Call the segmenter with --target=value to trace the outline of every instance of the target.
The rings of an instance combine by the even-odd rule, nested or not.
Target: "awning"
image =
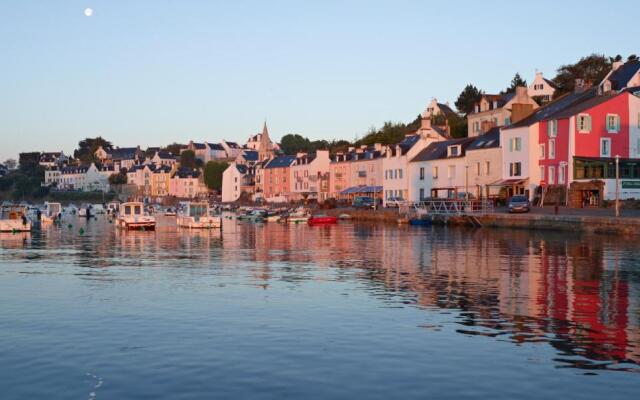
[[[359,193],[359,192],[362,187],[363,186],[352,186],[354,187],[350,187],[341,191],[340,194],[346,195],[347,194],[352,194]]]
[[[509,186],[520,185],[526,182],[527,179],[505,179],[503,180],[499,180],[490,184],[486,185],[489,186]]]
[[[381,193],[384,187],[380,186],[354,186],[348,188],[341,191],[340,194],[345,195],[349,194],[368,193]]]

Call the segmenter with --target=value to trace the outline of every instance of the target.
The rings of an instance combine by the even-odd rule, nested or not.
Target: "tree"
[[[204,182],[209,189],[213,190],[222,191],[222,179],[223,173],[229,166],[229,164],[225,162],[215,161],[209,161],[205,166],[203,176]]]
[[[180,166],[184,168],[195,169],[196,167],[196,161],[195,152],[191,150],[184,150],[180,155]]]
[[[502,93],[515,93],[517,87],[522,86],[526,87],[527,86],[527,82],[518,74],[520,73],[516,73],[513,79],[512,79],[509,87],[505,89],[506,90]]]
[[[553,81],[559,88],[554,95],[554,98],[561,94],[573,91],[576,79],[583,79],[597,84],[602,81],[611,68],[611,59],[599,54],[593,54],[581,58],[577,63],[563,65],[557,70],[557,74]]]
[[[119,173],[115,173],[110,175],[108,179],[109,183],[114,186],[127,184],[128,180],[127,179],[126,171],[123,173],[121,170]]]
[[[12,170],[16,168],[17,166],[17,162],[15,159],[11,158],[9,158],[4,163],[8,170]]]
[[[638,60],[638,56],[634,54],[632,54],[628,56],[627,61],[633,61]]]
[[[283,153],[292,155],[298,152],[310,152],[312,147],[309,139],[298,134],[288,134],[283,136],[280,143],[280,147]]]
[[[457,110],[461,113],[465,115],[472,113],[474,110],[475,104],[480,101],[482,96],[483,92],[476,87],[470,84],[468,84],[463,90],[458,97],[455,103]]]
[[[174,143],[167,146],[162,150],[164,150],[169,152],[175,156],[180,156],[180,152],[184,145],[176,143]]]
[[[44,169],[39,165],[40,157],[40,152],[27,152],[25,153],[19,153],[19,165],[20,171],[27,175],[40,175],[40,171],[44,177]]]
[[[78,159],[81,163],[88,164],[96,161],[95,156],[95,152],[101,147],[106,150],[114,148],[110,142],[99,136],[95,138],[88,138],[81,140],[78,144],[78,148],[74,152],[74,157]]]

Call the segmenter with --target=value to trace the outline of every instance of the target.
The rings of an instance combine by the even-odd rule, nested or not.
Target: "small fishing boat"
[[[94,204],[90,207],[92,211],[92,213],[93,215],[104,214],[107,212],[102,204]]]
[[[144,205],[140,202],[130,202],[124,203],[120,206],[120,212],[116,222],[117,226],[122,229],[129,230],[155,230],[156,222],[154,216],[144,215]]]
[[[336,224],[338,219],[336,218],[338,217],[323,215],[315,215],[311,217],[310,217],[308,221],[309,224],[311,225],[332,224]]]
[[[283,217],[279,214],[271,214],[273,215],[268,215],[266,219],[267,222],[279,222],[282,218]]]
[[[194,229],[220,229],[222,225],[222,219],[218,216],[211,216],[210,213],[209,204],[205,202],[191,202],[186,205],[184,212],[178,216],[177,223],[179,227]]]
[[[87,218],[87,219],[92,217],[92,206],[89,204],[83,204],[78,210],[78,211],[77,215],[80,217]]]
[[[288,223],[293,224],[307,223],[309,221],[310,217],[309,213],[305,210],[303,208],[299,208],[293,212],[288,215],[287,220]]]
[[[175,217],[177,215],[175,209],[169,208],[167,208],[164,212],[164,216],[171,217]]]
[[[421,217],[417,218],[413,218],[409,219],[409,225],[418,226],[428,226],[432,225],[432,221],[431,218],[427,217]]]
[[[346,220],[351,219],[351,215],[345,213],[338,215],[338,218],[342,220]]]
[[[120,205],[120,203],[116,201],[112,201],[107,204],[107,213],[110,215],[115,215],[118,213]]]
[[[60,203],[50,202],[46,202],[44,212],[41,216],[42,222],[55,222],[61,220],[62,214],[62,206]]]
[[[31,232],[31,223],[26,214],[27,212],[26,207],[22,206],[12,206],[3,207],[0,217],[0,232]]]

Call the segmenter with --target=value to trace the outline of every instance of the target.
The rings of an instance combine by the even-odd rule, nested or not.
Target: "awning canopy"
[[[503,180],[499,180],[490,184],[486,185],[489,186],[510,186],[519,185],[525,183],[527,179],[505,179]]]
[[[384,187],[380,186],[354,186],[348,188],[341,191],[340,194],[345,195],[349,194],[368,193],[381,193]]]

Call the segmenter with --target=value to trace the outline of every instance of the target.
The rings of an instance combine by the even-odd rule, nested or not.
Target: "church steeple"
[[[270,141],[267,125],[265,120],[259,146],[258,151],[259,160],[262,161],[270,158],[273,154],[273,148],[271,140]]]

